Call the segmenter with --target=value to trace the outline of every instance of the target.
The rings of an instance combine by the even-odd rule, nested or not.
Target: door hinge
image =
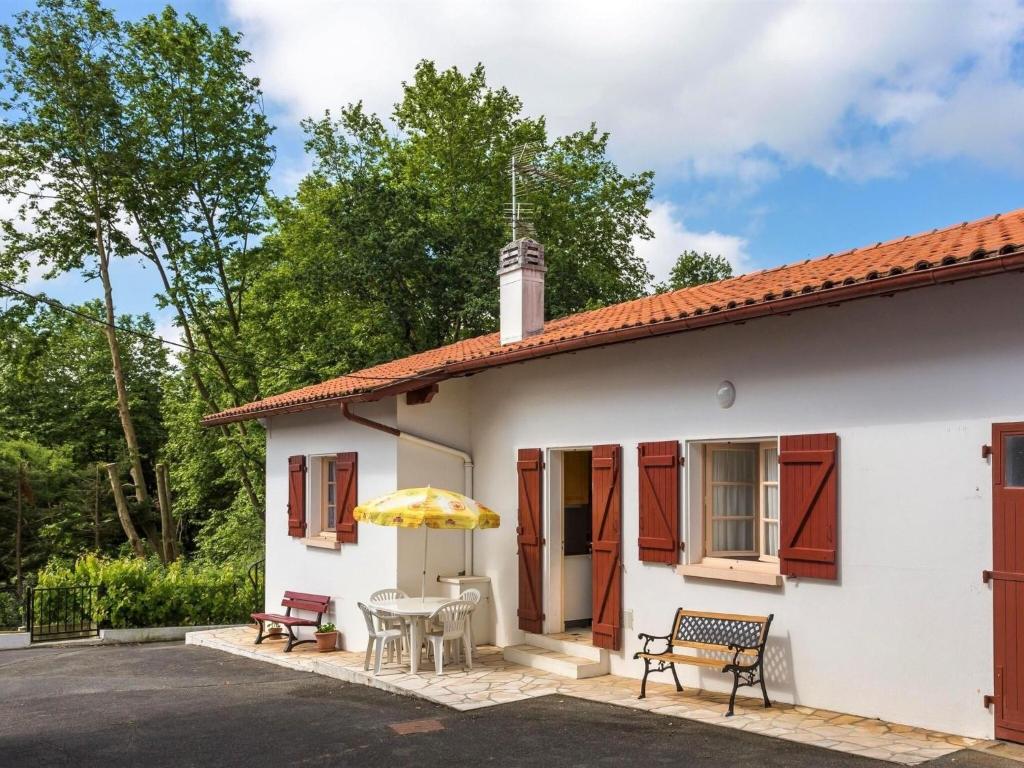
[[[685,543],[684,541],[680,541],[679,546],[679,550],[681,551],[685,551]]]
[[[983,696],[983,705],[985,709],[989,709],[995,702],[996,697],[992,694],[988,694]]]
[[[991,457],[993,451],[991,445],[986,444],[981,447],[981,459],[987,459]]]
[[[989,570],[982,570],[982,578],[983,584],[988,584],[991,580],[993,575],[993,571]]]
[[[682,455],[679,459],[679,465],[681,466],[685,466],[685,457],[683,456]]]

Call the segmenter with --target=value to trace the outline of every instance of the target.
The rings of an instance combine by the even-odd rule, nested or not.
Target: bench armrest
[[[671,649],[671,635],[657,636],[644,633],[639,633],[637,638],[645,641],[641,653],[648,653],[652,652],[649,647],[652,641],[662,641],[666,643],[666,647],[665,650],[659,653],[668,653]]]

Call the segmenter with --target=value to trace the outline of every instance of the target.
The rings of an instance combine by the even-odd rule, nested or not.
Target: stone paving
[[[312,644],[302,644],[286,655],[282,640],[269,640],[254,646],[255,630],[247,626],[188,633],[185,643],[200,645],[296,669],[304,670],[401,694],[417,696],[464,711],[553,694],[559,694],[709,723],[908,765],[916,765],[968,747],[984,750],[995,743],[835,712],[779,703],[765,710],[758,699],[737,698],[735,717],[724,718],[729,695],[688,690],[677,694],[673,685],[649,682],[647,699],[638,700],[638,680],[607,675],[577,681],[505,661],[500,649],[490,646],[477,647],[472,670],[450,664],[439,677],[430,665],[411,676],[407,664],[386,664],[378,677],[363,670],[363,653],[340,651],[320,654]]]

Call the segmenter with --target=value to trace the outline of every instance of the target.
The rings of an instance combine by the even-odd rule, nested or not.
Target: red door
[[[622,581],[621,480],[621,445],[599,445],[592,448],[592,598],[593,602],[592,645],[613,650],[621,648]]]
[[[995,705],[996,709],[995,734],[997,738],[1024,742],[1024,422],[993,425],[993,569],[990,573],[994,604]]]
[[[519,598],[518,606],[519,628],[532,633],[542,633],[543,614],[542,601],[542,549],[544,542],[542,535],[542,492],[543,458],[541,449],[519,449],[517,465],[518,483],[518,520],[517,530]]]

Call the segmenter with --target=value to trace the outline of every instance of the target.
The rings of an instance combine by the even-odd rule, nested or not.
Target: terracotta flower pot
[[[338,638],[338,631],[330,631],[328,632],[316,632],[315,635],[318,652],[328,652],[336,650]]]

